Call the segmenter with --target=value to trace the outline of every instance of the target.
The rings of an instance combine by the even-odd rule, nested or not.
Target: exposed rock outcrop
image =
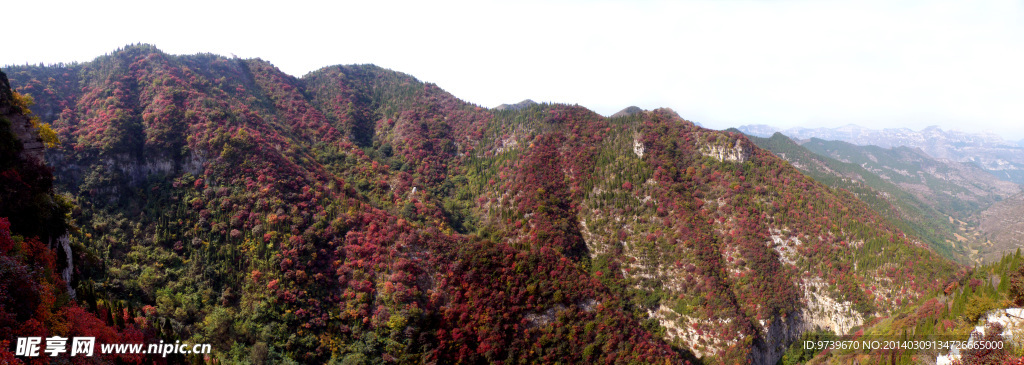
[[[28,159],[34,159],[42,161],[44,157],[44,145],[35,128],[33,127],[31,119],[23,113],[17,112],[13,108],[20,108],[15,103],[14,95],[11,88],[6,74],[0,72],[0,106],[0,118],[6,119],[11,125],[11,130],[22,144],[23,148],[20,157]]]
[[[740,140],[736,140],[735,144],[731,146],[715,144],[711,144],[701,147],[700,152],[705,156],[712,157],[723,162],[732,162],[743,163],[750,159],[751,148],[745,147]]]
[[[70,237],[68,233],[66,233],[57,240],[63,250],[66,263],[65,267],[62,271],[61,276],[64,280],[69,296],[73,301],[76,297],[76,292],[71,285],[72,280],[72,276],[74,272],[73,253],[70,244]]]
[[[967,339],[968,343],[967,347],[971,347],[974,342],[983,339],[990,324],[998,324],[1002,329],[1001,336],[1006,339],[1011,340],[1014,334],[1018,334],[1024,331],[1024,308],[1006,308],[989,311],[983,318],[982,325],[976,326]],[[949,365],[957,363],[961,360],[961,352],[956,347],[947,353],[938,355],[935,362],[938,365]]]

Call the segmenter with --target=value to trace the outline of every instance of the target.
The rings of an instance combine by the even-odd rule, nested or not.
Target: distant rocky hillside
[[[1016,210],[1013,197],[1021,191],[1018,185],[1004,181],[971,164],[932,158],[919,150],[906,147],[886,148],[875,146],[861,146],[839,141],[829,141],[813,138],[800,145],[777,131],[771,138],[750,137],[752,141],[785,159],[802,171],[830,186],[851,191],[878,211],[900,224],[908,224],[904,228],[929,242],[936,250],[958,260],[968,259],[972,262],[999,259],[1002,252],[1016,248],[1014,230],[1002,224],[1015,220],[1021,215],[1010,212]]]
[[[934,158],[916,148],[903,147],[887,148],[876,146],[859,146],[839,141],[830,141],[814,138],[803,143],[802,146],[816,153],[830,157],[840,161],[856,164],[898,186],[922,200],[937,207],[940,211],[959,219],[966,219],[976,212],[986,208],[993,203],[1019,193],[1020,186],[1003,180],[970,163],[962,163]]]
[[[737,128],[745,133],[762,137],[768,137],[775,132],[780,132],[796,140],[817,139],[843,141],[862,146],[873,145],[885,148],[890,148],[903,146],[920,149],[931,157],[969,163],[979,166],[998,178],[1020,184],[1024,184],[1024,147],[1015,142],[1007,141],[995,134],[970,133],[958,131],[946,131],[934,126],[918,131],[902,128],[876,130],[853,125],[834,128],[793,128],[784,130],[764,125],[749,125]]]
[[[881,177],[858,164],[840,161],[825,155],[817,154],[798,144],[780,133],[777,132],[769,138],[750,136],[751,141],[781,157],[806,174],[833,188],[847,190],[908,232],[922,238],[936,250],[953,259],[963,262],[972,261],[970,247],[976,246],[977,239],[974,234],[967,233],[970,227],[966,223],[952,219],[932,204],[922,200],[887,179]]]
[[[1016,195],[994,204],[977,215],[980,222],[980,229],[992,243],[981,250],[984,256],[992,260],[997,259],[1005,253],[1013,252],[1020,248],[1024,247],[1024,195]]]
[[[801,145],[816,153],[859,165],[889,182],[945,215],[953,229],[955,246],[966,250],[969,257],[976,262],[997,260],[1005,253],[1016,249],[1024,235],[1018,232],[1023,211],[1019,201],[1020,186],[1000,179],[972,164],[932,158],[919,150],[906,147],[899,147],[888,149],[875,146],[857,146],[843,142],[822,140],[814,138]]]

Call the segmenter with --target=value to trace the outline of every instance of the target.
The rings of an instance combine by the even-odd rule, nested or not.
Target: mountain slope
[[[862,146],[874,145],[885,148],[908,147],[912,149],[918,149],[935,158],[973,164],[985,170],[990,174],[1000,179],[1018,184],[1024,184],[1024,150],[1017,144],[1003,139],[998,135],[990,133],[971,133],[956,131],[945,131],[935,126],[928,127],[920,131],[903,128],[875,130],[853,125],[834,128],[793,128],[782,131],[773,127],[762,125],[751,125],[738,128],[746,133],[766,138],[777,131],[797,140],[805,140],[815,138],[834,141],[842,141]]]
[[[805,173],[833,188],[850,191],[874,210],[881,213],[892,222],[912,234],[925,240],[935,250],[952,259],[966,262],[971,255],[970,249],[979,247],[984,240],[979,237],[967,233],[972,227],[964,222],[952,219],[949,214],[956,214],[954,209],[947,213],[929,201],[923,201],[900,186],[893,183],[888,177],[884,178],[858,164],[839,161],[828,156],[815,153],[801,146],[779,132],[770,138],[750,137],[753,142],[786,160]],[[887,160],[879,160],[879,164],[885,164]],[[923,156],[915,155],[920,160]]]
[[[92,337],[103,343],[129,343],[136,344],[156,342],[159,332],[143,321],[138,322],[127,312],[120,316],[121,303],[109,299],[84,305],[75,302],[75,291],[68,289],[74,269],[67,257],[73,252],[65,234],[75,228],[69,224],[67,215],[73,207],[63,196],[54,193],[52,172],[42,161],[43,148],[59,143],[48,126],[40,123],[29,111],[32,101],[30,97],[11,91],[6,73],[0,72],[0,363],[12,364],[61,362],[70,364],[72,359],[67,352],[51,357],[30,359],[18,356],[11,350],[24,337]],[[101,363],[139,363],[140,355],[98,353],[89,359]],[[74,251],[82,249],[76,245]]]
[[[934,159],[920,151],[904,147],[888,149],[875,146],[856,146],[843,142],[812,139],[801,145],[812,151],[838,160],[857,164],[913,194],[920,199],[957,218],[964,219],[979,210],[1020,191],[1020,187],[1015,184],[999,180],[995,177],[970,164],[948,162]]]
[[[1003,223],[1013,221],[1012,202],[1004,201],[1020,190],[1019,186],[1003,181],[972,165],[934,159],[918,151],[905,148],[886,149],[875,146],[858,146],[839,141],[808,140],[799,145],[777,132],[770,138],[751,137],[752,141],[784,158],[802,171],[833,187],[849,190],[904,229],[928,242],[933,248],[951,258],[973,262],[998,259],[1006,252],[1016,249],[1015,235]]]
[[[371,89],[335,114],[315,108],[298,81],[261,60],[234,60],[206,56],[174,57],[147,46],[134,46],[78,67],[83,91],[53,124],[69,144],[52,156],[64,188],[77,194],[83,211],[77,218],[84,234],[75,237],[105,262],[106,270],[94,266],[85,282],[99,292],[129,300],[137,306],[152,305],[151,322],[168,324],[180,338],[211,343],[227,358],[293,359],[310,363],[337,360],[477,362],[509,358],[527,362],[636,361],[677,358],[682,356],[648,333],[600,284],[548,249],[516,250],[472,237],[453,235],[434,196],[397,198],[389,185],[416,184],[438,188],[446,177],[447,144],[428,141],[400,151],[424,154],[395,169],[372,160],[358,145],[362,120],[355,113],[375,96]],[[369,67],[365,81],[375,78],[406,83],[410,88],[392,87],[383,95],[409,109],[456,100],[450,96],[397,73]],[[414,138],[447,133],[446,127],[434,122],[423,129],[402,128]],[[408,119],[444,117],[426,110],[407,113]],[[553,324],[530,325],[531,315]],[[617,328],[616,333],[582,329]],[[533,349],[534,343],[555,343],[559,344]],[[570,342],[566,329],[579,330]],[[14,70],[20,77],[36,70]],[[559,318],[544,314],[557,308]],[[620,341],[624,346],[601,346]]]
[[[489,110],[462,101],[436,87],[407,75],[369,65],[326,67],[296,80],[262,60],[229,59],[211,55],[169,56],[150,46],[132,46],[96,60],[61,70],[33,67],[11,69],[13,83],[55,92],[36,106],[67,143],[47,156],[56,168],[59,187],[77,195],[81,209],[75,217],[83,233],[73,237],[106,262],[103,268],[77,256],[85,268],[81,282],[138,306],[153,306],[148,315],[182,338],[213,343],[221,359],[294,359],[304,362],[534,362],[654,362],[774,363],[793,339],[816,326],[844,333],[874,315],[883,315],[954,279],[957,267],[902,232],[851,194],[829,190],[738,134],[703,129],[665,109],[608,119],[578,106],[538,104],[515,110]],[[57,85],[80,83],[63,94]]]
[[[1024,238],[1024,195],[1018,194],[996,203],[976,215],[979,222],[979,229],[989,240],[988,244],[980,249],[982,255],[991,260],[996,260],[1007,254],[1019,250],[1022,246]]]

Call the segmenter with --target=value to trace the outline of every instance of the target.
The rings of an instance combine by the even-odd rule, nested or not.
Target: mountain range
[[[904,214],[904,221],[928,220],[933,227],[945,226],[942,239],[932,239],[933,244],[944,241],[953,246],[960,242],[973,262],[999,260],[1002,255],[1017,250],[1024,235],[1019,227],[1016,202],[1020,200],[1020,188],[1014,184],[996,182],[997,179],[1016,183],[1014,161],[1024,156],[1023,150],[993,134],[973,134],[953,131],[947,132],[932,126],[920,132],[904,129],[871,130],[853,125],[839,128],[796,128],[777,133],[789,134],[813,154],[859,165],[887,182],[895,183],[902,193],[914,195],[918,203],[911,203],[907,198],[895,195],[890,186],[878,183],[870,184],[878,192],[884,192],[887,201],[896,205],[924,203],[940,215],[926,213],[919,210],[905,210],[914,214]],[[778,129],[763,125],[740,127],[753,134],[764,134]],[[993,156],[998,156],[993,164],[978,164]],[[808,169],[800,167],[806,173],[811,173]]]
[[[738,128],[741,132],[761,137],[769,137],[776,131],[796,140],[804,140],[813,138],[846,142],[861,146],[872,145],[884,148],[892,148],[901,146],[919,149],[933,158],[974,164],[1001,179],[1019,184],[1024,184],[1024,146],[1017,142],[1007,141],[993,133],[972,133],[957,131],[945,131],[935,125],[916,132],[907,128],[897,128],[877,130],[854,125],[832,128],[792,128],[784,130],[766,125],[747,125]]]
[[[879,212],[930,244],[934,249],[952,259],[967,263],[977,263],[999,259],[1019,247],[1014,235],[995,233],[993,224],[981,224],[996,219],[1012,219],[1012,215],[1005,212],[1022,190],[1018,185],[1004,181],[971,164],[932,158],[920,150],[907,147],[885,148],[874,146],[859,146],[840,141],[828,141],[815,138],[803,141],[802,145],[777,132],[770,138],[750,137],[753,142],[785,159],[803,172],[831,187],[852,192]],[[1007,206],[1000,210],[995,206]]]
[[[115,336],[213,344],[213,357],[224,363],[664,363],[775,364],[800,336],[817,330],[848,335],[967,278],[968,269],[943,256],[897,217],[879,213],[854,193],[818,182],[738,132],[704,129],[668,109],[637,110],[606,118],[580,106],[525,102],[493,110],[469,103],[412,76],[371,65],[328,66],[296,79],[266,61],[210,55],[169,55],[150,45],[133,45],[85,63],[53,66],[18,66],[5,69],[23,105],[61,141],[44,152],[55,189],[67,202],[66,221],[32,234],[25,223],[11,222],[11,231],[42,237],[66,237],[68,244],[50,254],[54,271],[70,268],[63,299],[46,308],[91,313],[93,327]],[[0,320],[0,342],[31,331],[67,335],[64,317],[48,317],[37,327]],[[16,308],[4,301],[3,315]]]

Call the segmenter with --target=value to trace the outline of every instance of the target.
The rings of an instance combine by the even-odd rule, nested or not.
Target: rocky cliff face
[[[25,97],[14,93],[4,72],[0,72],[0,218],[9,219],[17,225],[18,233],[36,237],[47,243],[48,248],[56,252],[62,251],[65,262],[56,262],[54,268],[63,269],[62,276],[72,299],[76,296],[70,285],[70,276],[73,271],[72,251],[68,242],[67,225],[64,219],[68,206],[58,199],[52,188],[52,176],[44,161],[45,146],[37,128],[38,119],[32,116],[27,108],[30,104]],[[55,243],[54,237],[60,237]]]
[[[819,278],[813,278],[802,284],[804,306],[801,310],[801,316],[804,330],[823,329],[842,335],[849,334],[851,329],[864,323],[864,315],[855,310],[852,302],[838,300],[828,293],[828,286]]]
[[[963,339],[957,339],[963,341],[968,341],[967,347],[971,347],[975,341],[979,341],[985,336],[987,331],[992,329],[988,326],[995,323],[1004,330],[999,333],[1006,340],[1008,348],[1010,343],[1021,343],[1021,339],[1013,339],[1014,335],[1020,335],[1024,330],[1024,308],[1005,308],[990,311],[983,316],[980,325],[976,326],[968,337]],[[962,354],[959,349],[955,348],[946,353],[938,355],[934,364],[941,365],[951,365],[960,363]]]
[[[729,162],[742,163],[747,161],[750,157],[751,148],[749,146],[745,146],[740,140],[736,140],[734,144],[730,145],[716,144],[709,144],[701,147],[700,152],[705,156],[712,157],[723,162]]]
[[[749,357],[751,364],[762,365],[773,365],[777,363],[791,344],[799,339],[802,334],[815,328],[808,323],[803,316],[803,311],[799,312],[793,312],[784,317],[779,317],[772,320],[764,328],[761,339],[755,342],[753,349]]]
[[[746,356],[751,364],[774,365],[793,342],[807,332],[825,329],[839,335],[849,335],[852,328],[865,324],[865,314],[856,310],[853,302],[841,299],[834,286],[830,286],[822,277],[810,276],[798,280],[799,295],[797,309],[787,314],[756,322],[757,334],[752,336],[734,328],[740,318],[707,317],[693,313],[690,307],[662,303],[646,310],[648,317],[656,321],[666,330],[665,335],[669,342],[687,348],[697,357],[710,358],[723,356],[743,338],[748,337],[753,340]],[[621,269],[621,274],[640,282],[659,282],[660,289],[670,293],[677,293],[694,285],[692,266],[661,262],[640,233],[642,217],[620,217],[588,214],[586,220],[580,222],[584,237],[595,259],[619,246],[626,256],[637,258]],[[779,264],[789,266],[800,262],[804,243],[785,229],[770,229],[766,245],[773,248]],[[603,234],[593,232],[588,226],[598,226],[609,219],[632,233],[626,239],[616,242],[607,242]],[[741,268],[732,265],[729,271],[739,277],[744,276]],[[638,197],[639,201],[655,202],[650,196]],[[724,333],[723,328],[731,328],[733,332]]]
[[[64,233],[68,226],[63,217],[70,207],[52,191],[53,183],[51,171],[43,161],[44,145],[36,127],[38,123],[29,110],[30,99],[12,91],[5,73],[0,71],[0,217],[8,217],[16,233],[26,237],[37,236],[43,241],[47,241]]]
[[[11,125],[11,130],[22,144],[23,148],[21,152],[21,158],[29,158],[42,161],[44,157],[44,144],[35,129],[30,118],[23,113],[12,109],[20,107],[15,105],[14,96],[7,77],[4,73],[0,72],[0,90],[4,90],[0,94],[0,116],[6,119]]]
[[[748,357],[752,364],[772,365],[778,361],[792,343],[800,338],[806,332],[824,330],[840,335],[848,335],[854,327],[863,325],[865,320],[864,314],[858,312],[850,301],[836,299],[832,289],[820,278],[810,278],[800,284],[801,292],[799,309],[782,316],[759,322],[760,334],[755,340]],[[732,321],[722,319],[716,320],[695,318],[688,315],[679,313],[665,305],[661,305],[657,308],[646,311],[649,317],[658,321],[666,330],[667,337],[673,341],[683,344],[699,357],[720,355],[727,347],[735,345],[735,341],[721,341],[707,338],[706,328],[727,325]],[[668,278],[670,285],[682,285],[681,281]],[[671,271],[661,268],[656,271]]]

